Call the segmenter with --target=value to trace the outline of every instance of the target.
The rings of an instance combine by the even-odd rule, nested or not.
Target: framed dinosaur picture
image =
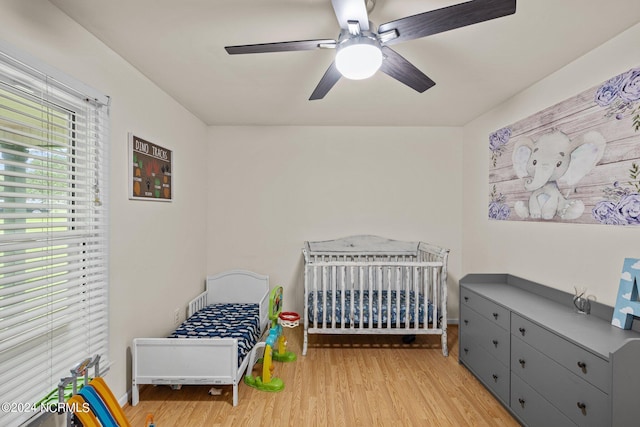
[[[488,217],[495,220],[583,223],[628,226],[640,225],[640,66],[617,75],[599,85],[522,120],[491,133],[489,137],[489,188]]]
[[[172,201],[173,195],[173,154],[172,150],[167,149],[141,138],[133,133],[129,133],[128,137],[129,141],[129,199],[139,200]]]

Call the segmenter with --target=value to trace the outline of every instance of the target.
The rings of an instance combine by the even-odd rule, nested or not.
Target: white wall
[[[206,126],[168,96],[131,66],[47,1],[39,0],[0,0],[0,39],[112,97],[111,116],[110,218],[111,222],[110,282],[110,353],[112,365],[106,379],[117,397],[123,396],[130,382],[130,364],[128,350],[132,338],[142,336],[162,336],[173,330],[173,309],[180,307],[183,317],[186,303],[204,288],[206,243],[204,229],[206,225],[206,155]],[[170,203],[128,201],[127,170],[127,133],[134,130],[142,137],[174,151],[175,202]]]
[[[488,180],[489,161],[488,134],[573,96],[633,67],[640,66],[640,51],[637,44],[640,39],[640,23],[558,71],[470,123],[464,128],[463,235],[463,269],[465,273],[482,272],[510,273],[572,293],[574,286],[585,287],[601,302],[611,306],[615,304],[622,265],[624,257],[640,257],[640,228],[613,226],[528,222],[488,221],[487,216],[489,187]]]
[[[457,281],[460,277],[461,250],[462,130],[458,128],[326,127],[211,127],[209,134],[209,171],[205,194],[208,201],[208,240],[207,272],[213,273],[232,268],[244,268],[269,275],[271,285],[282,284],[285,288],[284,309],[302,312],[303,298],[302,268],[303,264],[301,249],[304,241],[333,239],[356,234],[372,234],[400,240],[425,241],[451,249],[449,283],[452,290],[450,317],[457,318]]]

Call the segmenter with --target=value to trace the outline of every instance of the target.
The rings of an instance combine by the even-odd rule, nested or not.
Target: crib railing
[[[351,328],[363,329],[370,328],[392,328],[417,329],[423,327],[436,327],[441,312],[440,305],[441,299],[440,294],[439,277],[443,266],[441,262],[370,262],[365,265],[361,262],[321,261],[309,266],[309,271],[311,287],[307,293],[312,314],[312,327]],[[420,307],[429,307],[432,315],[427,317],[418,315]],[[400,313],[403,308],[409,320],[398,315],[393,319],[390,313]],[[377,316],[377,322],[373,318],[373,312],[388,314],[384,316]],[[343,313],[340,317],[332,314],[329,318],[329,313]],[[323,311],[318,307],[329,307]],[[364,317],[367,312],[369,317]]]
[[[447,298],[446,273],[448,250],[421,243],[418,250],[409,255],[351,254],[313,254],[303,249],[305,260],[304,281],[305,285],[303,354],[306,354],[308,334],[439,334],[443,335],[443,353],[447,355],[446,342],[446,304]]]

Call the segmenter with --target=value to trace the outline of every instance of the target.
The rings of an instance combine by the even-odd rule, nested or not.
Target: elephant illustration
[[[517,215],[522,218],[541,218],[547,220],[553,219],[557,215],[562,219],[569,220],[579,218],[583,213],[585,208],[582,200],[567,200],[569,193],[581,179],[593,169],[603,156],[606,143],[605,139],[599,132],[591,131],[577,137],[572,140],[563,132],[554,130],[539,137],[536,142],[526,137],[515,142],[512,157],[514,169],[518,177],[524,179],[524,189],[531,192],[528,202],[518,201],[514,204],[514,209]],[[562,195],[558,183],[567,187],[566,196]]]

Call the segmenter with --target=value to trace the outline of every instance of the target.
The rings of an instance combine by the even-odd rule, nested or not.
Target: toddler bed
[[[137,338],[132,341],[132,406],[138,405],[139,397],[138,385],[145,384],[192,385],[233,385],[233,406],[238,404],[238,386],[248,365],[251,351],[268,327],[269,287],[268,277],[247,271],[233,270],[206,278],[206,290],[189,303],[188,318],[167,338]]]
[[[443,355],[448,356],[447,337],[447,271],[448,249],[425,243],[396,241],[375,236],[354,236],[330,241],[306,242],[303,251],[305,264],[304,275],[304,325],[303,356],[307,351],[309,334],[389,334],[404,335],[435,334],[440,335]]]

